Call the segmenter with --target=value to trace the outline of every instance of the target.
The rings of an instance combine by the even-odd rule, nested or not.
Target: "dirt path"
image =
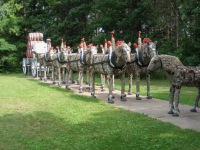
[[[167,101],[155,99],[150,99],[152,100],[146,99],[146,97],[141,95],[142,99],[143,100],[136,100],[135,98],[135,94],[131,95],[127,95],[127,101],[125,102],[121,102],[120,99],[120,92],[119,90],[115,90],[113,91],[115,98],[115,103],[111,105],[116,105],[116,107],[118,107],[135,112],[145,114],[149,116],[150,117],[158,119],[162,121],[171,123],[182,128],[187,129],[191,129],[200,132],[200,109],[196,110],[199,112],[195,113],[190,112],[191,107],[193,106],[183,105],[179,105],[180,112],[180,116],[178,117],[174,117],[166,113],[169,111],[169,102]],[[76,84],[71,84],[70,87],[75,93],[82,95],[91,96],[87,85],[83,85],[84,91],[83,93],[79,93],[78,88],[79,90],[79,86]],[[101,100],[107,103],[108,88],[103,93],[97,85],[96,90],[96,97]],[[63,89],[66,86],[62,86]],[[50,81],[47,82],[50,83]]]

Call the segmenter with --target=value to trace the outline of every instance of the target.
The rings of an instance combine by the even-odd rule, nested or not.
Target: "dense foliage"
[[[0,71],[15,71],[21,68],[21,64],[20,63],[25,55],[27,40],[27,36],[29,32],[42,32],[44,35],[44,39],[51,38],[53,46],[59,45],[62,38],[66,40],[67,44],[73,47],[75,50],[81,38],[84,36],[88,43],[92,42],[95,44],[103,43],[104,38],[110,39],[110,32],[114,30],[116,39],[121,39],[126,41],[137,42],[137,34],[139,30],[142,31],[142,38],[147,36],[154,40],[158,40],[158,46],[159,54],[163,53],[175,55],[181,59],[185,65],[200,65],[200,35],[200,2],[197,0],[117,0],[25,0],[2,0],[0,3]]]

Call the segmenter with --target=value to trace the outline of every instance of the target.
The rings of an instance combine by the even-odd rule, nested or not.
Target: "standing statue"
[[[54,48],[51,45],[51,40],[49,39],[47,39],[47,49],[44,51],[40,53],[39,54],[36,50],[38,49],[36,46],[38,45],[41,46],[39,44],[35,44],[33,49],[34,53],[34,59],[37,60],[32,63],[36,63],[32,66],[37,66],[37,63],[39,63],[39,72],[40,80],[42,80],[42,69],[44,72],[43,80],[46,81],[47,81],[47,74],[49,69],[52,65],[52,63],[50,62],[46,62],[45,59],[45,52],[50,51]],[[41,47],[39,47],[39,48],[40,51]],[[37,76],[38,78],[38,74],[37,72]],[[36,49],[35,51],[34,48]]]
[[[200,66],[196,67],[190,67],[184,66],[180,60],[177,57],[169,55],[155,55],[151,60],[147,69],[147,70],[149,74],[155,70],[159,68],[163,69],[166,74],[169,78],[171,82],[170,93],[170,99],[169,103],[170,107],[170,111],[168,113],[173,115],[174,116],[179,116],[179,112],[180,113],[178,105],[179,105],[179,99],[181,87],[183,85],[189,85],[196,86],[198,89],[198,94],[194,103],[194,108],[190,110],[192,111],[190,112],[194,112],[198,111],[195,109],[198,107],[198,103],[200,98]],[[175,107],[174,104],[174,98],[175,100]]]
[[[56,77],[56,73],[57,73],[58,79],[58,85],[64,84],[65,82],[65,72],[67,72],[72,71],[68,68],[70,67],[65,63],[67,62],[62,62],[58,57],[61,52],[63,52],[69,54],[71,53],[71,49],[70,46],[66,46],[66,45],[63,40],[62,38],[61,46],[61,50],[57,45],[57,50],[52,50],[45,53],[45,57],[44,57],[46,62],[51,62],[52,64],[52,73],[53,71],[52,76],[53,84],[55,84]],[[62,77],[61,74],[61,69],[62,71]]]
[[[79,53],[72,53],[67,55],[66,63],[68,64],[71,70],[79,72],[79,80],[78,78],[79,84],[79,93],[82,93],[83,91],[83,86],[82,88],[83,82],[83,72],[86,71],[91,63],[91,56],[95,53],[97,53],[97,48],[94,46],[89,46],[91,47],[87,49],[86,46],[85,40],[83,37],[82,40],[80,47],[81,48],[81,52]],[[69,74],[67,74],[66,87],[67,88],[69,89]]]
[[[125,43],[123,43],[115,48],[116,49],[112,49],[112,43],[109,41],[108,40],[109,54],[104,55],[100,54],[96,54],[91,57],[91,64],[90,69],[91,69],[90,73],[91,77],[90,76],[91,84],[91,95],[95,97],[95,90],[94,75],[97,73],[102,74],[108,76],[109,84],[109,90],[108,103],[114,103],[113,98],[113,93],[112,95],[113,87],[113,75],[117,74],[120,72],[122,80],[123,81],[125,81],[125,77],[124,73],[123,73],[126,67],[126,64],[130,62],[130,54],[131,50],[129,46]],[[125,91],[122,90],[121,93],[122,98],[125,93]],[[120,84],[124,84],[123,82]],[[120,86],[123,87],[125,86]]]
[[[134,47],[136,52],[137,53],[131,54],[131,62],[126,68],[126,73],[128,74],[129,80],[129,85],[128,94],[131,95],[132,95],[132,81],[133,75],[135,72],[136,84],[136,100],[141,100],[140,93],[140,73],[142,72],[146,73],[147,89],[147,99],[151,99],[152,98],[150,94],[150,76],[151,75],[147,74],[147,67],[152,57],[156,55],[157,54],[156,47],[157,42],[153,42],[148,38],[144,38],[142,44],[140,41],[140,34],[139,32],[138,45],[134,43]]]
[[[52,74],[51,79],[53,82],[53,84],[55,84],[56,76],[55,74],[56,72],[59,76],[59,72],[57,72],[55,65],[55,64],[57,60],[57,54],[56,50],[55,50],[52,48],[44,54],[44,58],[45,62],[51,64],[52,66]],[[57,83],[60,85],[60,82]]]
[[[100,74],[101,86],[101,91],[105,91],[105,82],[107,82],[107,86],[109,87],[108,77],[109,79],[109,77],[103,74]],[[103,46],[104,45],[100,45],[101,51],[102,49],[102,54],[104,55],[109,54],[109,47],[108,46],[106,38],[105,41],[105,45]],[[114,41],[114,32],[111,33],[112,41]],[[112,77],[113,82],[112,80],[113,85],[112,86],[114,91],[114,74]],[[114,42],[111,43],[114,44]]]
[[[63,83],[67,84],[66,85],[66,87],[64,88],[69,89],[69,80],[73,81],[72,82],[72,83],[76,83],[75,82],[73,78],[73,70],[69,67],[68,58],[69,55],[72,54],[72,51],[70,47],[68,46],[66,47],[65,45],[63,50],[58,52],[57,56],[57,60],[59,64],[59,66],[61,66],[63,70],[63,72],[65,72],[66,74],[65,80],[64,77],[64,73],[63,74],[62,79]],[[60,76],[59,79],[60,80],[61,80]],[[67,80],[68,77],[68,82]]]

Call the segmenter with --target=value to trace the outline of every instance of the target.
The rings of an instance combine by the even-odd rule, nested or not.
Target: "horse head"
[[[158,55],[155,55],[151,60],[147,68],[147,73],[149,74],[155,70],[159,68],[162,68],[162,62]]]
[[[91,45],[88,50],[87,53],[88,51],[88,55],[86,55],[86,62],[87,64],[91,64],[91,60],[94,54],[97,54],[97,47],[92,45]]]
[[[95,46],[91,46],[89,50],[89,51],[92,57],[94,54],[97,54],[97,47]]]
[[[148,65],[150,62],[151,58],[152,58],[157,54],[156,47],[157,42],[155,42],[157,41],[153,42],[148,38],[146,38],[150,40],[146,41],[148,40],[143,40],[143,44],[138,49],[137,56],[136,54],[139,63],[137,64],[141,67],[144,66],[148,66]]]
[[[87,65],[91,64],[91,60],[93,55],[96,54],[97,54],[97,47],[92,45],[90,45],[90,47],[89,45],[85,51],[81,51],[80,57],[81,61],[81,62],[83,65]]]
[[[129,45],[123,42],[124,43],[122,43],[118,46],[116,48],[113,52],[114,52],[116,56],[115,55],[116,59],[116,64],[124,64],[129,63],[131,62],[130,57],[131,50],[130,45],[129,43]]]
[[[60,51],[62,52],[58,52],[57,57],[59,62],[62,63],[67,62],[68,61],[68,57],[69,53],[68,51]]]
[[[45,61],[48,61],[46,62],[50,61],[49,62],[55,60],[57,57],[56,52],[52,50],[47,52],[44,54]]]

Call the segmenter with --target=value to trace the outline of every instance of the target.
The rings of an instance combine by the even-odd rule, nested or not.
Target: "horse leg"
[[[114,75],[112,75],[112,88],[114,92]]]
[[[48,66],[46,66],[46,80],[47,82],[48,72]]]
[[[47,71],[47,66],[45,66],[44,69],[44,80],[46,83],[47,79],[46,73]]]
[[[189,111],[191,112],[197,112],[196,108],[199,108],[198,104],[200,97],[200,87],[198,87],[198,94],[195,100],[194,104],[194,108]]]
[[[58,75],[58,84],[60,87],[61,83],[61,68],[59,67],[57,67]]]
[[[147,88],[147,99],[152,99],[152,96],[150,94],[150,74],[146,74]]]
[[[140,73],[138,69],[135,70],[136,76],[135,74],[136,80],[136,100],[141,100],[140,93]]]
[[[101,74],[100,77],[101,75],[101,91],[105,91],[104,86],[105,88],[105,75]]]
[[[42,73],[41,69],[42,71],[42,66],[40,64],[40,73],[39,77],[40,75],[40,80],[42,80]]]
[[[73,85],[75,83],[73,74],[73,70],[70,69],[70,74]]]
[[[180,111],[178,107],[179,103],[179,98],[180,94],[181,86],[176,86],[175,89],[175,109],[174,107],[175,113],[174,112],[173,116],[179,116]]]
[[[48,66],[46,66],[46,82],[48,78]]]
[[[65,76],[64,78],[65,74],[65,68],[64,67],[60,68],[62,69],[62,84],[65,84]]]
[[[72,83],[73,83],[72,74],[72,70],[70,68],[69,73],[69,79],[71,82]]]
[[[79,86],[80,84],[79,89],[79,93],[83,93],[83,86],[82,88],[83,82],[83,71],[82,69],[79,73]]]
[[[109,78],[108,80],[109,76],[108,75],[104,75],[105,77],[105,85],[106,83],[105,87],[107,84],[107,89],[109,86]]]
[[[46,83],[47,79],[47,66],[45,66],[44,71],[44,80]]]
[[[69,86],[69,82],[70,72],[70,68],[66,69],[66,87],[64,87],[68,90],[70,90]]]
[[[126,97],[125,90],[125,73],[121,75],[121,96],[120,97],[121,101],[127,101],[125,97]]]
[[[173,104],[175,91],[175,87],[173,84],[170,88],[170,98],[169,102],[170,110],[168,113],[169,114],[174,114],[173,109],[174,111],[174,105]]]
[[[109,85],[108,83],[109,90],[108,103],[114,103],[113,98],[112,92],[113,90],[113,75],[111,75],[113,74],[109,75],[108,79],[109,81]]]
[[[80,71],[78,71],[78,75],[77,84],[80,84]]]
[[[54,73],[54,67],[52,65],[52,74],[51,81],[52,79],[52,84],[55,84]]]
[[[63,67],[61,67],[62,71],[62,82],[60,83],[65,84],[65,68]]]
[[[54,75],[53,64],[51,67],[52,72],[51,73],[51,81],[54,81]]]
[[[88,70],[86,70],[86,71],[86,84],[89,84],[89,78],[88,80],[89,76],[88,74],[89,74]]]
[[[67,80],[68,69],[69,68],[65,67],[65,71],[66,75],[64,77],[65,84],[64,82],[65,86],[66,86],[66,82],[67,84],[66,80]],[[65,88],[66,88],[66,87],[65,87]]]
[[[38,69],[36,67],[36,78],[38,78]]]
[[[86,74],[87,78],[86,76],[87,80],[86,83],[87,81],[86,85],[87,83],[89,87],[88,86],[89,90],[91,87],[90,82],[91,84],[90,77],[90,69],[89,71],[87,67],[86,72]]]
[[[132,82],[133,74],[131,73],[132,74],[128,74],[129,78],[129,84],[128,95],[132,95]]]
[[[37,78],[36,76],[37,80],[39,77],[39,73],[37,72],[39,72],[37,64],[36,65],[36,70]]]
[[[49,77],[50,71],[50,65],[48,68],[48,73],[47,71]],[[48,79],[49,79],[49,78],[48,77]]]
[[[95,74],[92,72],[94,71],[90,71],[90,84],[91,88],[90,86],[91,96],[95,98],[96,98],[95,93],[95,81],[94,83],[95,78]]]
[[[110,86],[110,75],[105,75],[105,79],[107,84],[108,90]],[[112,99],[116,98],[114,97],[116,96],[112,95]],[[113,81],[113,77],[112,75],[112,79]],[[113,91],[113,90],[112,89],[112,91]]]
[[[52,66],[53,76],[53,84],[56,84],[56,80],[55,82],[56,78],[56,70],[54,66]]]

